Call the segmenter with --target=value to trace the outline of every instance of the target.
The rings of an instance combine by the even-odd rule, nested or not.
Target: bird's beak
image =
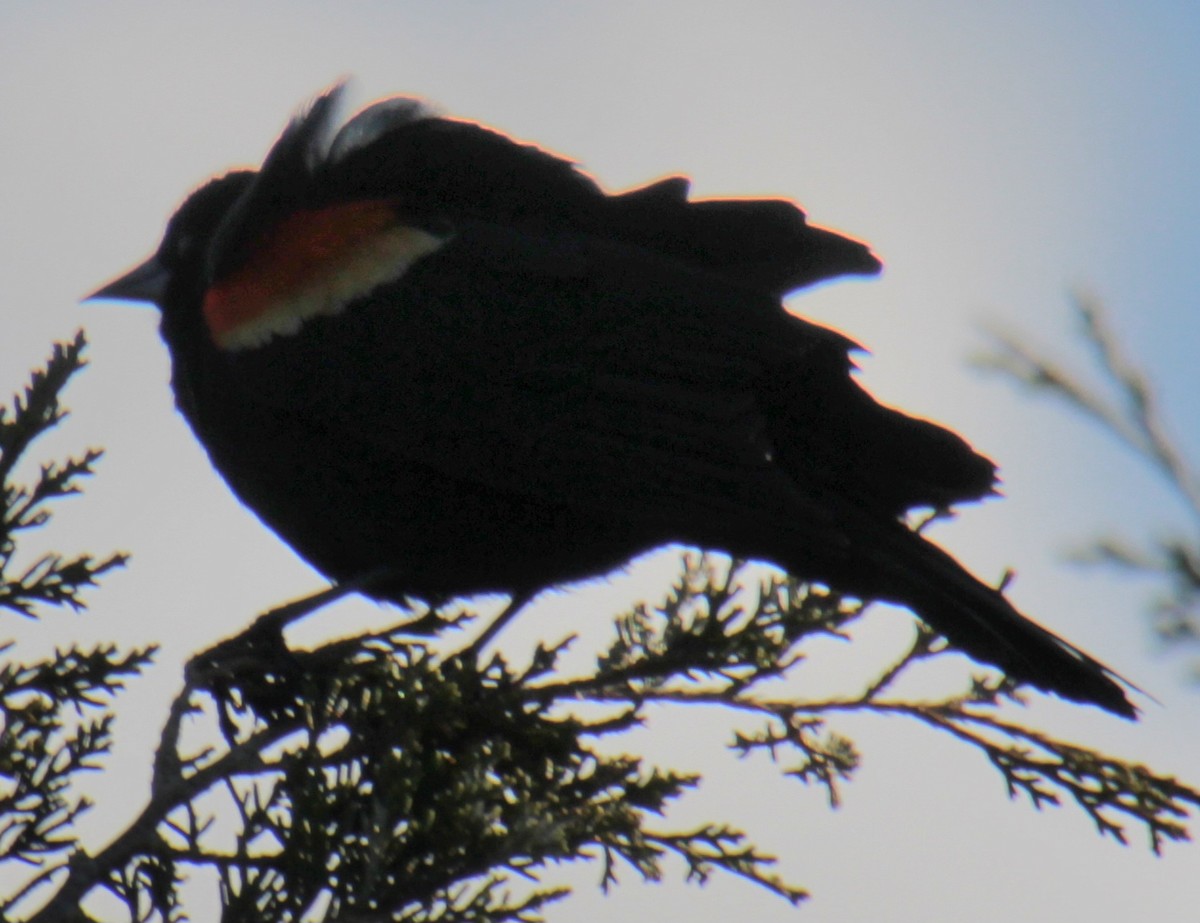
[[[145,302],[158,304],[165,292],[169,274],[159,261],[157,256],[153,256],[127,273],[81,299],[87,301],[102,299],[110,299]]]

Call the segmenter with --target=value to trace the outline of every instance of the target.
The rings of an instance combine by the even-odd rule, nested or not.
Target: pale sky
[[[1156,652],[1140,610],[1153,588],[1064,566],[1060,553],[1102,530],[1156,535],[1181,520],[1147,471],[1067,414],[966,368],[986,319],[1029,331],[1050,348],[1071,346],[1067,294],[1080,287],[1104,299],[1128,349],[1151,368],[1180,441],[1200,457],[1196,418],[1200,230],[1195,219],[1200,191],[1200,6],[1179,2],[700,2],[181,3],[6,3],[0,4],[0,234],[1,272],[0,393],[10,393],[55,340],[87,326],[91,365],[67,393],[73,416],[45,453],[101,443],[109,451],[84,499],[66,505],[46,541],[64,551],[129,549],[134,563],[92,595],[93,613],[9,628],[31,655],[67,638],[165,644],[161,664],[122,701],[115,785],[88,821],[96,839],[132,814],[182,658],[242,626],[256,610],[320,587],[322,581],[233,500],[172,408],[154,311],[116,305],[80,308],[78,298],[148,254],[180,199],[214,173],[259,160],[296,107],[339,77],[350,75],[356,103],[394,92],[427,97],[447,113],[478,120],[575,158],[611,189],[687,172],[698,195],[774,195],[798,200],[814,220],[869,241],[888,266],[881,280],[837,284],[793,299],[792,309],[843,329],[872,350],[863,378],[880,399],[950,424],[1001,464],[1007,498],[970,509],[935,535],[987,580],[1016,569],[1015,601],[1155,694],[1136,728],[1085,709],[1045,708],[1055,732],[1200,783],[1200,691],[1182,686],[1183,662]],[[748,829],[815,898],[798,910],[741,882],[641,887],[631,872],[612,897],[595,894],[596,866],[572,876],[578,894],[548,912],[556,923],[612,918],[708,921],[1051,921],[1194,920],[1200,899],[1200,846],[1172,846],[1156,860],[1133,829],[1129,849],[1102,839],[1074,807],[1040,812],[1006,798],[1001,779],[977,755],[912,726],[855,719],[839,726],[858,741],[866,762],[832,814],[819,793],[722,754],[725,724],[662,719],[645,746],[711,769],[708,791],[679,815],[729,820]],[[882,612],[864,624],[865,646],[905,638],[904,616]],[[570,611],[610,601],[596,592]]]

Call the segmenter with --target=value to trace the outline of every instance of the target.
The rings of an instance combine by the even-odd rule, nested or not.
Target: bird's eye
[[[175,231],[168,233],[165,237],[158,253],[159,261],[166,267],[175,268],[180,266],[186,262],[196,245],[196,235],[189,231]]]
[[[188,232],[184,232],[174,236],[171,247],[171,255],[176,258],[182,258],[192,249],[195,241],[194,235]]]

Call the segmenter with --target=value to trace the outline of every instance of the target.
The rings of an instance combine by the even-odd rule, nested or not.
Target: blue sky
[[[1145,535],[1179,520],[1167,494],[1125,454],[1051,405],[1037,404],[966,367],[986,319],[1027,331],[1041,344],[1070,349],[1069,291],[1082,287],[1105,300],[1124,343],[1151,368],[1179,439],[1200,457],[1195,418],[1200,180],[1200,7],[1184,2],[752,2],[450,2],[0,4],[0,227],[1,389],[11,391],[55,339],[87,326],[93,364],[71,390],[72,422],[47,448],[102,444],[110,451],[86,499],[62,510],[56,545],[131,549],[135,562],[94,597],[94,614],[15,628],[30,652],[67,637],[165,642],[163,665],[127,702],[115,761],[125,780],[144,778],[148,751],[186,653],[238,628],[255,610],[318,587],[321,581],[232,500],[172,410],[154,312],[112,305],[79,308],[78,297],[141,258],[156,244],[166,218],[190,188],[230,166],[257,162],[296,106],[341,75],[353,75],[356,102],[401,91],[572,156],[613,189],[684,171],[702,195],[775,194],[799,200],[815,220],[868,240],[888,265],[881,280],[832,285],[794,299],[792,309],[841,328],[871,348],[862,377],[879,398],[951,424],[1001,463],[1007,499],[970,510],[936,535],[984,577],[1016,568],[1014,596],[1023,607],[1149,688],[1163,702],[1135,729],[1083,710],[1048,708],[1057,731],[1200,782],[1200,694],[1181,687],[1179,662],[1156,655],[1138,611],[1150,588],[1064,567],[1057,555],[1098,530],[1124,528]],[[671,747],[715,768],[708,805],[741,818],[817,900],[801,912],[731,881],[706,888],[627,886],[606,900],[591,894],[592,869],[579,876],[580,896],[550,913],[557,922],[620,914],[718,921],[735,914],[765,920],[1182,920],[1194,916],[1200,849],[1174,846],[1162,860],[1099,840],[1085,819],[1069,810],[1038,814],[1005,798],[1000,780],[974,756],[912,727],[852,723],[868,761],[839,813],[827,812],[818,794],[772,779],[771,770],[720,759],[723,728],[689,722],[655,729]],[[113,792],[94,813],[95,836],[138,806]],[[863,645],[905,636],[902,616],[881,612]],[[586,605],[610,601],[594,588]]]

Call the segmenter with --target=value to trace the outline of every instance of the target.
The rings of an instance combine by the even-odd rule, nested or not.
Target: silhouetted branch
[[[1086,385],[1079,377],[1064,370],[1062,363],[1037,351],[1019,334],[992,330],[992,349],[974,359],[977,366],[996,371],[1039,392],[1062,400],[1115,437],[1160,474],[1192,521],[1191,535],[1152,539],[1135,546],[1120,538],[1102,538],[1089,547],[1071,554],[1074,560],[1152,574],[1167,584],[1167,592],[1153,603],[1157,634],[1166,641],[1195,643],[1200,640],[1200,477],[1169,435],[1162,410],[1145,374],[1123,353],[1100,305],[1093,299],[1078,295],[1072,303],[1080,323],[1081,337],[1090,350],[1100,376],[1100,386]]]
[[[74,825],[91,804],[73,789],[80,773],[99,771],[112,742],[112,700],[122,689],[126,679],[141,672],[153,659],[153,647],[123,653],[110,644],[88,650],[72,646],[47,659],[9,660],[0,665],[0,870],[24,866],[35,870],[0,901],[0,919],[8,919],[16,905],[60,879],[79,854]],[[45,369],[33,372],[29,385],[6,406],[0,406],[0,608],[32,619],[48,607],[84,608],[82,594],[101,574],[124,563],[126,556],[115,554],[98,561],[87,555],[70,558],[50,552],[24,567],[18,565],[17,537],[50,522],[53,501],[78,493],[81,479],[90,475],[101,453],[92,449],[77,458],[41,464],[31,485],[16,481],[17,472],[36,439],[61,421],[67,415],[59,400],[60,392],[83,363],[84,337],[79,333],[72,342],[56,344]],[[14,642],[0,648],[11,659],[20,653]]]

